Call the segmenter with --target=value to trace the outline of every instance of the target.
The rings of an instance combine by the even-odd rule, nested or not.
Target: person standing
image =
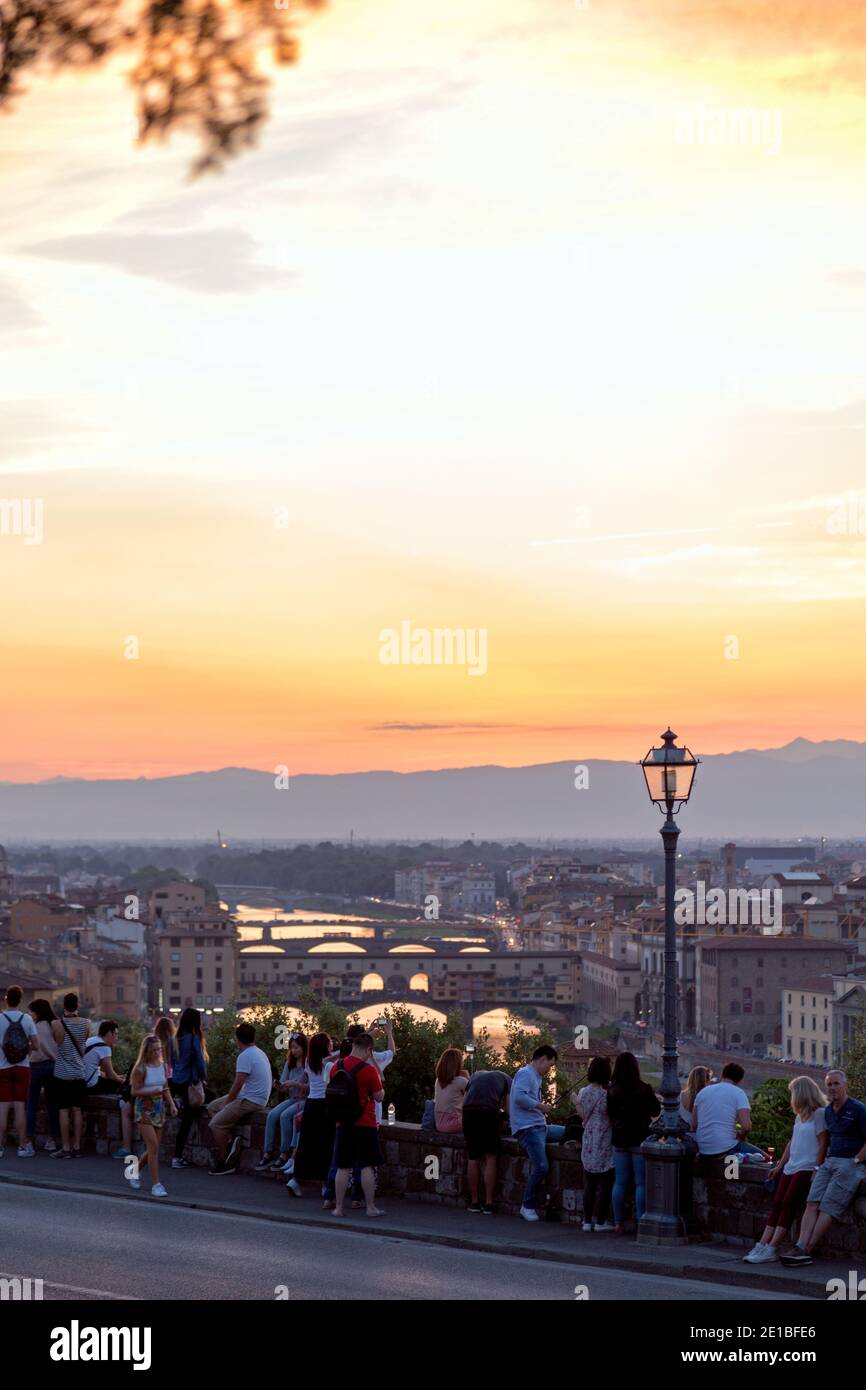
[[[381,1075],[372,1061],[374,1042],[370,1033],[361,1033],[354,1038],[350,1055],[339,1060],[332,1069],[327,1088],[326,1102],[337,1120],[335,1202],[332,1215],[342,1218],[345,1199],[353,1168],[358,1167],[368,1216],[377,1217],[383,1214],[375,1205],[375,1169],[383,1162],[379,1147],[376,1105],[385,1098]]]
[[[172,1095],[181,1107],[181,1117],[177,1131],[172,1169],[180,1169],[190,1166],[183,1155],[194,1120],[205,1114],[206,1084],[209,1058],[206,1041],[202,1031],[200,1011],[189,1006],[182,1012],[175,1040],[176,1058],[172,1076],[169,1083]]]
[[[301,1180],[314,1179],[322,1185],[326,1184],[335,1141],[335,1123],[328,1110],[325,1095],[332,1068],[338,1058],[331,1055],[331,1038],[321,1031],[310,1038],[305,1069],[308,1089],[292,1173],[287,1182],[287,1187],[297,1198],[302,1196]],[[333,1199],[323,1190],[323,1210],[332,1209]]]
[[[441,1133],[462,1132],[462,1115],[464,1096],[470,1081],[469,1073],[463,1068],[463,1052],[456,1048],[446,1048],[437,1062],[434,1090],[435,1122],[436,1130]]]
[[[530,1167],[519,1215],[529,1222],[540,1220],[536,1208],[539,1189],[550,1168],[545,1146],[549,1142],[558,1142],[565,1134],[565,1125],[548,1123],[547,1117],[553,1106],[541,1100],[541,1082],[556,1062],[558,1054],[552,1046],[545,1044],[537,1047],[530,1062],[518,1070],[513,1080],[510,1092],[510,1109],[511,1131],[528,1158]]]
[[[176,1042],[177,1025],[170,1016],[160,1016],[153,1030],[161,1045],[167,1080],[171,1082],[177,1059]]]
[[[52,1159],[67,1159],[80,1156],[83,1124],[83,1107],[86,1096],[86,1071],[84,1047],[90,1032],[90,1021],[79,1017],[79,998],[71,992],[64,996],[62,1016],[51,1023],[52,1034],[58,1046],[58,1057],[55,1064],[52,1091],[59,1115],[62,1146],[51,1153]]]
[[[60,1140],[59,1116],[52,1096],[54,1066],[58,1056],[58,1047],[52,1033],[51,1025],[56,1016],[48,1000],[37,998],[30,1003],[29,1010],[37,1031],[36,1046],[30,1055],[31,1077],[27,1105],[27,1145],[35,1151],[35,1136],[40,1097],[44,1094],[47,1111],[50,1138],[44,1142],[45,1151],[50,1153],[59,1146]]]
[[[612,1198],[616,1235],[623,1235],[625,1202],[630,1188],[634,1187],[635,1216],[639,1222],[645,1211],[645,1160],[640,1147],[649,1134],[651,1122],[661,1111],[660,1101],[651,1087],[641,1079],[638,1061],[629,1051],[617,1055],[607,1093],[607,1107],[611,1124],[615,1174]]]
[[[614,1163],[611,1124],[607,1109],[607,1091],[611,1078],[611,1066],[608,1058],[596,1057],[591,1060],[587,1074],[587,1085],[572,1097],[583,1123],[583,1135],[581,1143],[581,1162],[584,1172],[583,1211],[582,1230],[608,1232],[615,1228],[609,1220],[611,1195],[614,1181]]]
[[[164,1199],[168,1194],[159,1177],[159,1148],[161,1132],[167,1111],[174,1116],[177,1112],[169,1089],[161,1042],[155,1034],[149,1034],[143,1039],[131,1076],[131,1091],[133,1099],[133,1116],[145,1145],[145,1154],[151,1180],[151,1196]],[[135,1191],[140,1188],[140,1179],[137,1173],[129,1182]]]
[[[88,1095],[119,1095],[125,1079],[113,1069],[112,1054],[118,1039],[118,1024],[112,1020],[104,1020],[99,1026],[97,1034],[89,1038],[85,1044],[84,1050],[85,1070],[85,1083]]]
[[[31,1157],[36,1152],[27,1139],[27,1104],[31,1081],[31,1054],[36,1047],[37,1033],[36,1024],[28,1011],[21,1009],[22,989],[18,986],[10,986],[6,992],[6,1008],[0,1015],[0,1158],[4,1152],[10,1108],[13,1113],[19,1157]]]
[[[494,1070],[480,1070],[472,1074],[463,1096],[462,1121],[467,1153],[467,1177],[470,1199],[466,1210],[470,1213],[493,1214],[498,1155],[501,1150],[502,1121],[508,1117],[511,1080],[505,1072]],[[483,1175],[484,1201],[480,1201]]]

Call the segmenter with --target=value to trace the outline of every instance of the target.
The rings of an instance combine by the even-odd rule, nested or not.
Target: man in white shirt
[[[30,1054],[36,1046],[37,1028],[29,1011],[21,1010],[22,990],[17,986],[10,986],[6,992],[6,1008],[0,1015],[0,1157],[5,1144],[10,1105],[13,1110],[19,1157],[32,1156],[33,1148],[26,1143],[26,1103],[30,1085]]]
[[[255,1028],[252,1024],[242,1023],[234,1030],[239,1049],[234,1082],[228,1094],[211,1102],[207,1108],[216,1154],[209,1171],[215,1176],[237,1171],[242,1144],[241,1135],[231,1138],[234,1129],[243,1124],[248,1124],[251,1118],[265,1109],[274,1083],[270,1062],[265,1052],[255,1045]]]
[[[739,1085],[744,1076],[744,1070],[738,1063],[730,1062],[723,1069],[720,1081],[707,1086],[696,1095],[692,1112],[691,1126],[696,1135],[700,1156],[707,1158],[720,1158],[733,1153],[740,1155],[751,1153],[763,1156],[762,1151],[744,1140],[751,1127],[751,1112],[749,1098]]]

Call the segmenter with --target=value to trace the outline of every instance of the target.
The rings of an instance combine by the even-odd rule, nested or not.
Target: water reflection
[[[24,94],[27,72],[93,68],[120,54],[132,59],[128,78],[134,90],[140,142],[163,139],[177,129],[195,133],[202,149],[192,168],[193,175],[221,168],[228,160],[254,144],[269,114],[269,80],[264,71],[268,59],[277,66],[294,63],[300,54],[296,22],[303,12],[323,7],[325,0],[291,0],[291,8],[277,8],[273,0],[4,0],[0,12],[0,109]]]

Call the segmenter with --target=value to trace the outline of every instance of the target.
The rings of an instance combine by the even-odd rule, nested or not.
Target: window
[[[121,983],[116,986],[116,1002],[124,1002],[124,987]]]
[[[811,1023],[811,1028],[814,1032],[816,1028],[816,1016],[812,1014]]]
[[[813,1041],[811,1043],[811,1060],[816,1062],[817,1058],[817,1044]]]
[[[628,977],[624,977],[623,982],[624,985],[627,986],[630,984],[630,978]]]
[[[805,999],[804,995],[801,994],[801,998],[800,1003],[801,1003],[801,1007],[803,1007],[805,1003]]]
[[[816,1006],[816,997],[812,995],[812,1004],[813,1010]]]
[[[733,976],[730,981],[731,987],[736,987],[740,984],[737,976]]]
[[[827,1063],[829,1059],[828,1056],[828,1046],[826,1042],[822,1046],[823,1055],[822,1059],[824,1063]]]
[[[792,1003],[792,997],[790,992],[789,992],[787,997],[787,1001],[789,1005]]]
[[[792,1028],[792,1015],[789,1011],[787,1017],[787,1024],[788,1028]],[[789,998],[790,1001],[790,995]]]
[[[805,1016],[801,1014],[800,1017],[800,1027],[801,1031],[805,1029]]]
[[[738,1033],[733,1033],[731,1036],[731,1044],[739,1044],[741,1041],[741,1035]]]
[[[764,1041],[762,1033],[759,1032],[754,1034],[753,1040],[755,1044],[763,1044]]]
[[[826,1034],[828,1031],[828,1018],[825,1016],[823,1020],[823,1030]]]
[[[175,937],[170,939],[170,945],[173,947],[180,947],[180,939]]]
[[[758,956],[757,961],[757,968],[762,970],[763,966],[763,957]]]
[[[179,962],[181,958],[180,952],[171,952],[170,956],[170,960],[173,962],[177,961]]]
[[[173,966],[171,969],[171,974],[172,978],[180,976],[180,966]]]
[[[203,961],[203,952],[196,952],[195,957],[195,961],[199,962]],[[814,1005],[814,999],[813,1002]]]
[[[800,1039],[799,1044],[799,1049],[800,1059],[803,1060],[805,1059],[805,1043],[803,1039]]]

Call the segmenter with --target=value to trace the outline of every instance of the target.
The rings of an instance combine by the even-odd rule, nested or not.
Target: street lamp
[[[682,1166],[685,1155],[684,1138],[686,1127],[679,1115],[679,1083],[677,1041],[677,936],[674,912],[675,906],[678,828],[673,813],[689,800],[698,762],[687,748],[675,746],[676,736],[669,727],[662,736],[662,746],[651,748],[641,763],[650,799],[666,817],[661,829],[665,858],[665,934],[663,1074],[661,1087],[662,1111],[641,1149],[646,1161],[646,1210],[638,1225],[638,1244],[677,1245],[687,1243],[686,1225],[682,1213]]]

